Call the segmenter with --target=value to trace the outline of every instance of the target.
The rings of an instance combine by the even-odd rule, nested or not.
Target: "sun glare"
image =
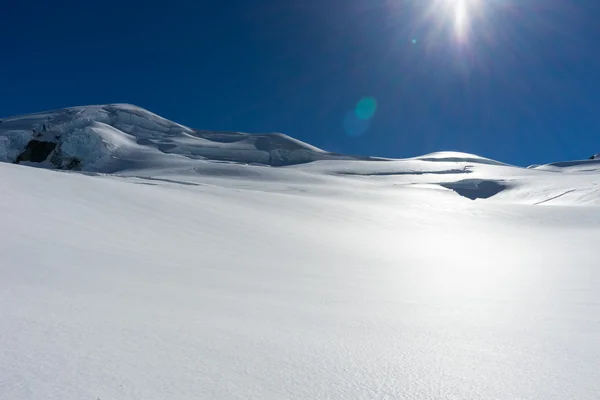
[[[448,15],[453,22],[453,26],[457,39],[461,41],[465,40],[468,36],[472,22],[473,14],[480,6],[480,0],[442,0],[440,1],[445,4],[441,4],[439,5],[446,9],[442,11]]]
[[[454,11],[454,18],[455,28],[456,32],[459,37],[464,37],[467,26],[468,21],[468,17],[467,8],[464,0],[457,0]]]
[[[491,29],[494,25],[490,19],[494,17],[495,11],[505,0],[385,0],[389,7],[398,14],[392,13],[391,18],[404,15],[411,16],[407,27],[411,36],[407,39],[414,45],[419,44],[426,47],[434,43],[440,43],[449,39],[462,45],[467,45],[478,35],[489,37]],[[419,35],[418,42],[415,34]]]

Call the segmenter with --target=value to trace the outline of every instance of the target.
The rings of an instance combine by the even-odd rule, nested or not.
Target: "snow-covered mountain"
[[[191,160],[206,159],[245,163],[255,163],[277,166],[304,163],[317,160],[355,158],[327,152],[279,133],[255,135],[236,132],[220,132],[195,130],[165,119],[148,111],[132,105],[117,104],[98,106],[76,107],[4,119],[0,121],[0,162],[34,163],[51,168],[107,172],[112,172],[144,166],[184,165]]]
[[[326,152],[280,134],[260,135],[192,130],[133,106],[111,105],[75,108],[0,120],[0,233],[0,399],[147,399],[597,399],[600,388],[600,270],[597,247],[600,239],[600,161],[592,159],[520,168],[471,154],[442,152],[401,160],[362,159]]]

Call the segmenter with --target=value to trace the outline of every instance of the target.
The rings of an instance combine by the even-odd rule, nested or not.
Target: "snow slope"
[[[84,172],[58,171],[0,162],[0,399],[150,399],[597,399],[600,392],[600,268],[596,249],[600,238],[600,172],[592,161],[580,167],[519,168],[469,154],[444,152],[403,160],[322,159],[274,168],[265,163],[224,162],[187,154],[209,146],[226,153],[228,149],[172,123],[158,118],[168,131],[143,133],[152,144],[138,144],[143,126],[98,121],[98,109],[86,107],[76,112],[93,114],[93,123],[83,128],[62,127],[62,135],[90,138],[96,129],[113,130],[98,137],[108,154],[104,159],[87,138],[70,155],[82,158]],[[3,120],[4,153],[15,157],[18,125],[27,139],[32,124],[57,114],[38,115]],[[177,155],[160,150],[158,144],[167,141],[178,146]],[[307,153],[330,155],[298,143]],[[244,151],[251,153],[254,139],[248,136]],[[34,165],[57,168],[51,161]],[[128,144],[114,150],[120,139]]]

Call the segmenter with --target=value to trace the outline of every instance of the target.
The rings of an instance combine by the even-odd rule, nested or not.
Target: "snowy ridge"
[[[50,168],[105,172],[114,172],[127,169],[186,164],[191,160],[208,159],[244,163],[255,163],[278,166],[304,163],[324,159],[352,159],[352,157],[329,153],[283,134],[262,134],[252,135],[236,132],[219,132],[195,130],[165,119],[148,111],[132,105],[116,104],[112,105],[77,107],[10,118],[0,119],[0,162],[26,163],[33,161],[34,165]]]
[[[593,155],[590,159],[558,162],[542,165],[535,166],[535,169],[542,170],[552,171],[557,172],[592,172],[600,170],[600,159]]]
[[[173,177],[178,182],[197,179],[212,180],[227,177],[236,181],[233,185],[243,186],[249,181],[324,182],[327,175],[347,179],[367,180],[374,185],[419,189],[432,188],[453,192],[467,199],[526,204],[563,205],[600,205],[600,162],[597,158],[521,168],[476,155],[458,152],[438,152],[412,158],[396,160],[359,157],[330,153],[280,133],[266,134],[253,134],[196,130],[168,120],[141,108],[126,104],[77,107],[8,118],[0,120],[0,161],[55,169],[114,174],[133,177]],[[273,171],[264,166],[288,167]]]

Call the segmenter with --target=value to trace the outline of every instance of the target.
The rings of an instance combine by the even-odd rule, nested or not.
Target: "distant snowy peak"
[[[144,168],[171,165],[184,165],[202,159],[243,163],[254,163],[275,166],[291,165],[326,159],[356,159],[354,157],[330,153],[280,133],[256,134],[195,130],[166,119],[139,107],[127,104],[112,104],[70,108],[8,118],[0,120],[0,162],[7,162],[34,165],[48,168],[111,172],[127,169]]]
[[[439,152],[436,152],[413,158],[416,160],[436,162],[448,162],[471,163],[503,166],[508,164],[506,164],[498,161],[483,157],[472,154],[460,152],[452,151],[443,151]]]
[[[319,161],[361,160],[366,161],[393,161],[389,159],[369,157],[359,157],[328,152],[280,133],[251,134],[235,132],[196,130],[169,120],[137,106],[126,104],[111,104],[76,107],[0,119],[0,161],[53,169],[76,170],[106,173],[113,173],[146,169],[178,168],[193,169],[204,161],[271,166],[289,166]],[[476,155],[458,152],[437,152],[404,160],[403,168],[411,168],[426,172],[439,167],[444,171],[471,171],[472,166],[508,166],[503,163]],[[529,169],[559,172],[580,172],[600,169],[600,152],[586,160],[562,162],[543,165],[531,165]],[[318,168],[331,172],[360,175],[369,174],[397,174],[394,165],[387,163],[370,163],[366,170],[354,171],[356,164],[335,163]]]
[[[587,159],[582,160],[564,161],[551,163],[543,165],[533,165],[529,167],[533,169],[550,171],[559,172],[589,172],[596,171],[600,170],[600,153],[599,153],[592,156]]]

